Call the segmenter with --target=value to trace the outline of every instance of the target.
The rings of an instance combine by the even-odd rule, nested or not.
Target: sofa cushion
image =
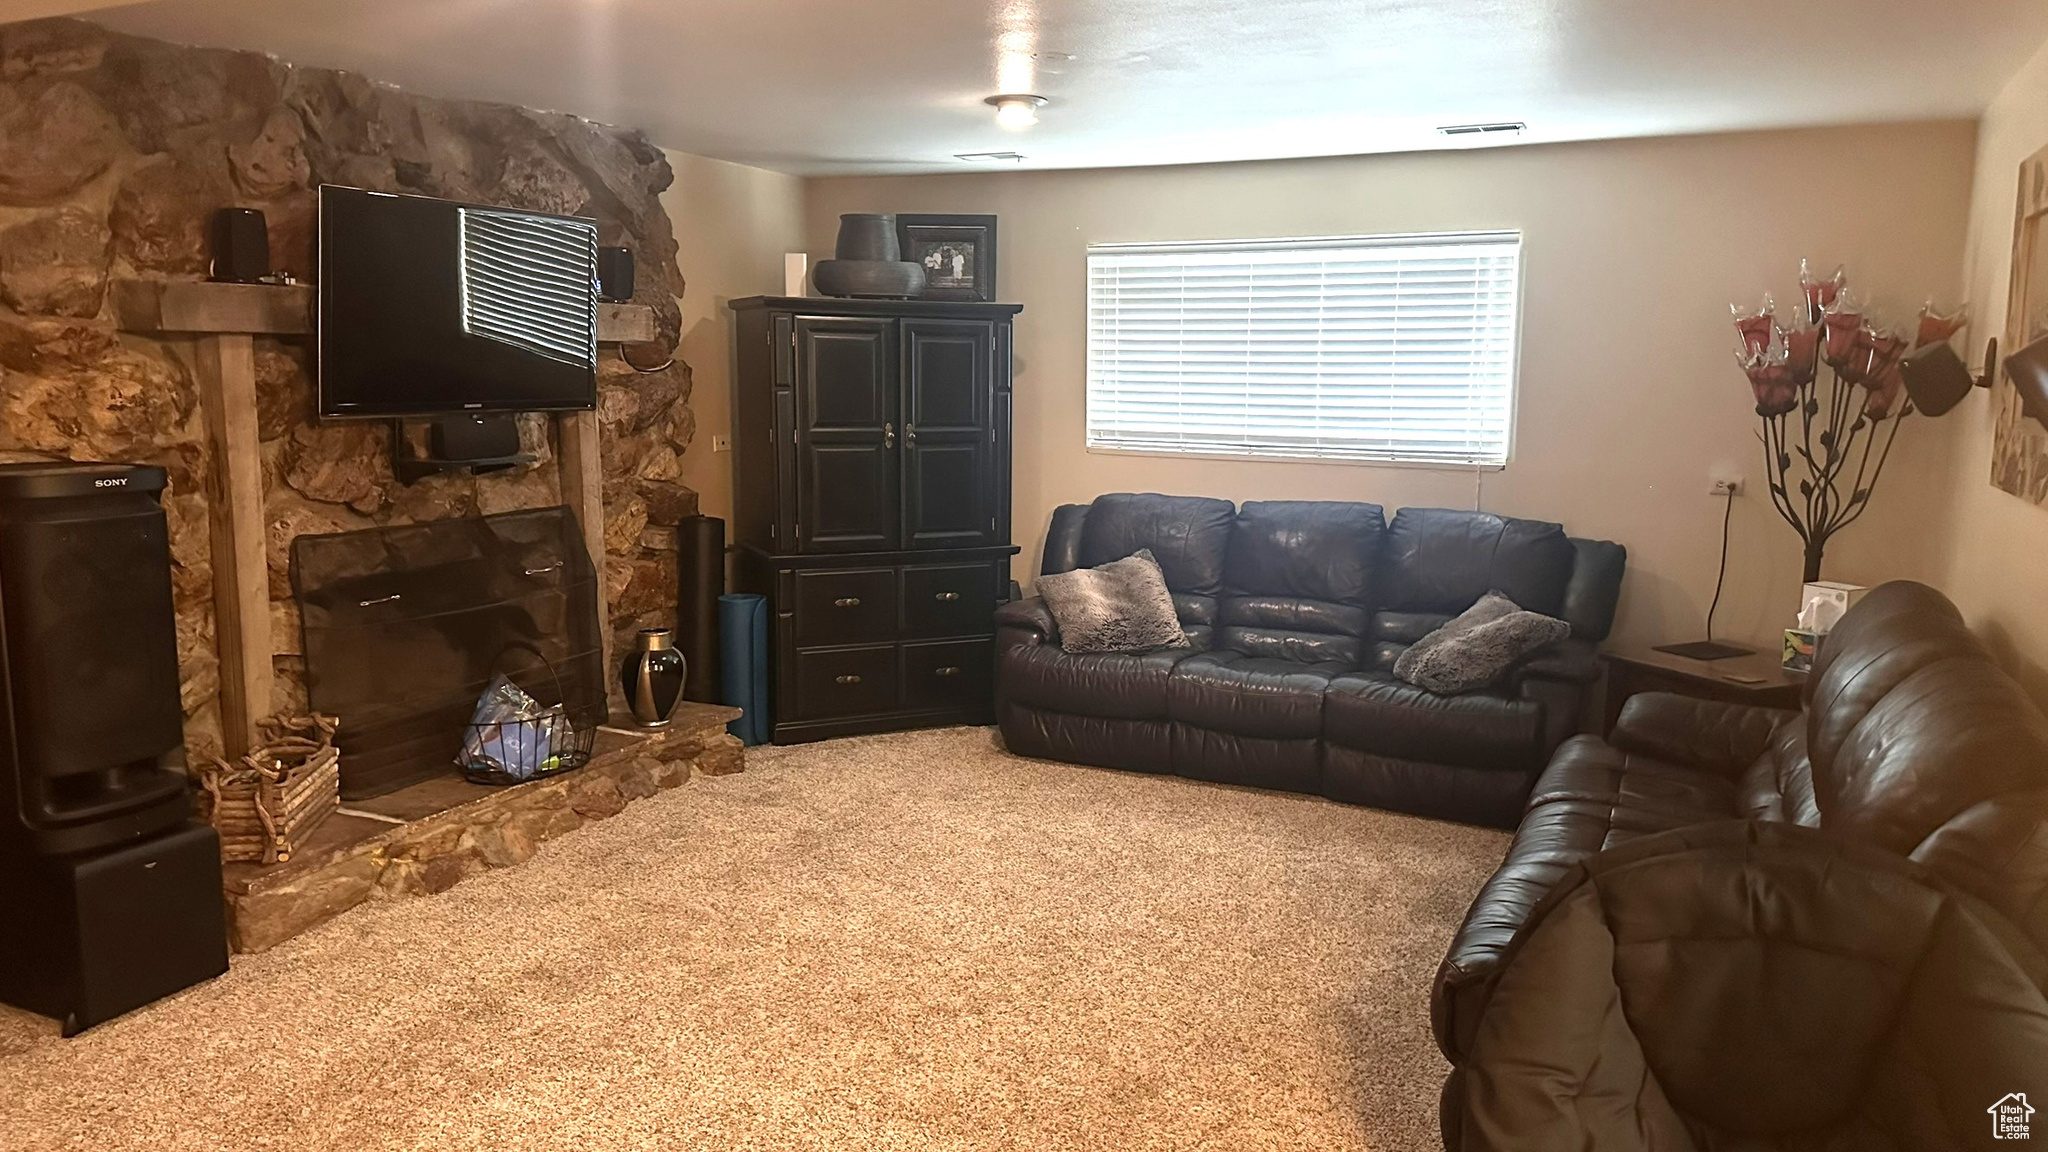
[[[1735,813],[1736,786],[1723,778],[1619,750],[1591,735],[1567,739],[1540,777],[1502,865],[1480,890],[1451,944],[1432,995],[1433,1022],[1440,1048],[1456,1063],[1468,1050],[1479,1003],[1511,940],[1549,889],[1584,858],[1630,840],[1702,822],[1726,819]]]
[[[1490,590],[1497,590],[1525,609],[1551,616],[1560,616],[1575,560],[1574,547],[1559,524],[1461,510],[1403,508],[1395,515],[1388,534],[1382,608],[1399,612],[1455,613],[1464,611]]]
[[[1050,644],[1014,646],[1004,652],[997,664],[998,697],[1034,708],[1082,716],[1121,719],[1165,720],[1167,716],[1167,680],[1175,665],[1192,655],[1191,649],[1166,649],[1140,654],[1106,653],[1072,654]]]
[[[1354,668],[1359,664],[1385,529],[1382,509],[1373,504],[1313,501],[1248,502],[1238,510],[1227,555],[1217,646],[1253,655],[1311,663],[1336,660]]]
[[[1542,764],[1542,708],[1535,702],[1486,691],[1454,696],[1438,695],[1378,671],[1343,675],[1332,681],[1324,703],[1324,736],[1331,743],[1375,754],[1452,765],[1532,772]]]
[[[1362,669],[1391,673],[1401,654],[1408,647],[1450,621],[1452,614],[1380,611],[1374,614],[1367,630],[1367,648],[1361,663]]]
[[[1836,627],[1822,645],[1808,683],[1807,749],[1821,826],[1910,856],[1949,819],[1978,805],[2048,787],[2048,720],[1994,661],[1944,596],[1922,585],[1898,581],[1872,590]],[[2036,852],[2048,864],[2048,837]]]
[[[1228,500],[1148,494],[1119,493],[1103,495],[1093,501],[1081,528],[1076,555],[1077,567],[1092,567],[1131,555],[1139,549],[1149,550],[1160,565],[1167,585],[1174,592],[1214,598],[1222,589],[1224,561],[1236,510]]]
[[[1813,789],[1811,771],[1805,752],[1805,726],[1800,723],[1785,723],[1776,730],[1767,751],[1742,773],[1738,781],[1736,801],[1738,811],[1745,817],[1818,827],[1820,820]]]
[[[1546,806],[1561,805],[1600,815],[1605,824],[1601,847],[1633,836],[1705,821],[1728,819],[1739,815],[1738,785],[1722,776],[1622,751],[1591,736],[1581,736],[1565,742],[1539,778],[1529,797],[1530,816]]]
[[[1305,664],[1293,660],[1246,656],[1232,651],[1198,654],[1175,665],[1166,687],[1170,718],[1217,733],[1280,739],[1317,737],[1322,730],[1325,688],[1345,667],[1337,663]]]

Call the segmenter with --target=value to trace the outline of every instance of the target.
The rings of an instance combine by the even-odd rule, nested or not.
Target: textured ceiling
[[[1435,125],[1484,120],[1527,120],[1533,141],[1974,115],[2048,35],[2048,3],[2035,0],[1042,0],[162,0],[95,12],[92,18],[125,30],[190,43],[266,50],[297,63],[349,67],[421,92],[509,101],[640,127],[665,146],[796,172],[962,170],[955,153],[1011,149],[1032,168],[1143,164],[1393,151],[1446,146]],[[982,97],[1019,87],[1051,98],[1038,126],[1018,133],[997,127]]]

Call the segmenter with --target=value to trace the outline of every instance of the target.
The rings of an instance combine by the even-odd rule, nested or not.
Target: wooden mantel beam
[[[192,334],[241,333],[275,335],[311,335],[314,331],[314,288],[303,283],[288,286],[197,281],[134,280],[115,280],[110,293],[117,325],[123,330],[151,334]],[[600,343],[644,343],[657,339],[658,329],[652,308],[644,305],[599,303],[596,332]]]

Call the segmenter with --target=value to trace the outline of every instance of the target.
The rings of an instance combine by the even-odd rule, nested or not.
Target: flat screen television
[[[592,220],[323,185],[319,190],[317,366],[318,413],[328,418],[420,416],[453,413],[591,409],[595,402],[598,225]]]

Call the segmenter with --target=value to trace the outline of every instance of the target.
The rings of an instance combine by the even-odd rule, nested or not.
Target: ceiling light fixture
[[[1021,163],[1026,158],[1023,154],[1013,151],[993,151],[985,152],[955,154],[955,159],[966,162],[994,163],[999,162]]]
[[[1038,120],[1038,110],[1049,102],[1044,96],[1028,94],[999,94],[985,99],[985,103],[995,108],[997,124],[1007,129],[1020,130],[1036,124]]]
[[[1441,134],[1447,136],[1488,135],[1491,134],[1519,134],[1526,131],[1527,125],[1523,122],[1497,122],[1443,126],[1436,130]]]

